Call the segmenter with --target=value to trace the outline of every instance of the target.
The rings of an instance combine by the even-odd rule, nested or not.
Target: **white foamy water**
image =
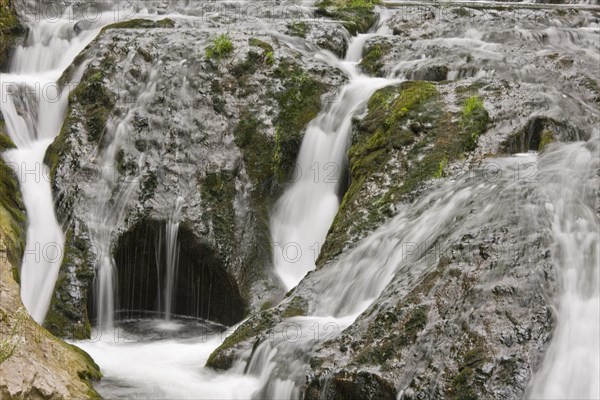
[[[531,382],[529,399],[600,399],[600,221],[598,217],[598,178],[600,171],[600,141],[597,137],[586,143],[559,144],[541,157],[545,168],[540,176],[542,187],[547,197],[546,208],[552,219],[553,255],[559,274],[560,293],[556,301],[557,326],[543,363]]]
[[[0,75],[2,94],[0,108],[5,119],[7,130],[17,149],[6,152],[3,156],[16,172],[20,184],[28,219],[26,246],[20,273],[21,281],[21,295],[24,305],[35,320],[40,324],[44,320],[57,277],[63,254],[64,236],[56,218],[47,168],[43,163],[45,151],[60,131],[68,102],[69,84],[63,91],[58,88],[57,82],[63,72],[72,62],[74,58],[97,34],[98,30],[83,31],[79,36],[73,32],[74,21],[62,20],[51,22],[37,22],[30,25],[30,34],[26,43],[17,49],[11,63],[10,73]]]
[[[145,399],[149,398],[174,399],[246,399],[260,387],[255,377],[234,372],[222,373],[203,367],[212,351],[221,344],[226,334],[217,333],[197,334],[186,338],[145,341],[144,334],[138,335],[130,333],[120,327],[102,332],[96,330],[92,335],[92,340],[73,343],[92,356],[96,363],[102,367],[103,379],[96,389],[106,398],[134,398]],[[135,328],[158,332],[162,331],[174,335],[185,327],[185,323],[159,321],[143,321]]]

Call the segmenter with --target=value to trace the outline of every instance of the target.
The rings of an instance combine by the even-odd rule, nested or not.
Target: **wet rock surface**
[[[270,267],[269,207],[289,179],[300,144],[304,127],[319,111],[322,96],[333,91],[345,78],[326,63],[308,57],[303,48],[295,50],[293,42],[286,43],[259,23],[243,22],[244,26],[230,31],[226,39],[232,43],[232,51],[208,54],[206,49],[214,47],[222,26],[231,26],[225,16],[200,28],[193,19],[173,19],[174,27],[159,20],[150,27],[118,25],[106,28],[62,78],[66,82],[82,73],[81,82],[71,95],[70,107],[62,132],[46,154],[46,162],[50,165],[59,217],[68,231],[67,252],[47,322],[58,334],[85,337],[89,330],[86,300],[92,293],[95,271],[101,251],[98,242],[101,225],[110,225],[108,244],[114,252],[118,237],[136,225],[167,220],[179,198],[184,199],[179,222],[194,236],[194,241],[213,251],[222,271],[235,285],[243,300],[245,312],[259,308],[263,303],[280,299],[283,293]],[[287,29],[283,22],[277,22],[282,30]]]
[[[318,278],[339,263],[360,262],[351,255],[374,228],[393,223],[395,215],[422,202],[442,182],[454,182],[457,188],[470,177],[489,183],[495,178],[488,174],[493,157],[531,151],[543,152],[554,141],[586,140],[596,134],[599,115],[594,86],[600,75],[594,57],[575,57],[597,47],[597,11],[536,8],[528,11],[515,8],[409,5],[386,10],[381,14],[391,34],[367,38],[361,69],[374,76],[395,75],[402,78],[430,80],[438,83],[421,84],[418,99],[395,115],[393,104],[399,104],[406,87],[376,92],[361,120],[356,122],[349,168],[364,169],[362,176],[350,174],[349,188],[320,255],[317,272],[309,273],[281,304],[250,317],[210,359],[208,365],[226,369],[240,360],[256,357],[258,343],[272,341],[293,320],[282,316],[292,303],[306,304],[307,315],[323,295]],[[478,194],[440,237],[427,243],[416,243],[419,255],[405,271],[396,273],[383,292],[363,314],[333,340],[318,341],[304,362],[310,366],[299,381],[304,398],[384,398],[389,395],[404,398],[463,398],[516,399],[524,396],[533,372],[539,367],[555,326],[552,298],[557,292],[557,271],[550,248],[550,222],[530,174],[540,166],[533,165],[529,171],[517,169],[518,181],[531,188],[525,192],[508,182],[499,199],[484,199]],[[413,187],[409,178],[417,166],[438,147],[434,142],[419,146],[424,137],[437,137],[436,129],[448,134],[452,125],[459,135],[472,125],[459,122],[473,97],[479,98],[490,119],[473,145],[468,144],[419,178]],[[359,261],[368,269],[373,250],[363,254]],[[414,165],[402,160],[414,146]],[[411,189],[396,196],[384,196],[404,186]],[[369,384],[359,374],[375,374]],[[511,211],[498,214],[491,210],[506,208]],[[384,140],[375,134],[378,130],[387,133]],[[447,140],[438,149],[448,150]],[[506,31],[506,23],[517,28]],[[446,126],[440,117],[447,115]]]

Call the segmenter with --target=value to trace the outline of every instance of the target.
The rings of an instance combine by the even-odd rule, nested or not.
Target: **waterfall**
[[[50,185],[50,174],[43,161],[46,150],[60,131],[68,105],[69,92],[75,88],[87,65],[83,63],[73,75],[72,80],[63,87],[58,83],[59,79],[75,58],[98,34],[103,26],[134,16],[134,12],[106,12],[89,20],[90,16],[84,15],[83,25],[73,18],[78,12],[71,6],[66,8],[61,16],[26,15],[29,32],[26,42],[17,48],[11,61],[9,73],[0,75],[2,94],[0,109],[5,119],[8,133],[18,149],[5,152],[4,158],[15,171],[20,184],[28,219],[26,246],[20,273],[22,300],[28,311],[39,324],[43,322],[48,309],[62,260],[64,247],[64,235],[56,217]],[[101,179],[90,188],[99,203],[90,213],[91,240],[94,245],[98,262],[95,284],[96,310],[98,319],[103,326],[112,326],[114,311],[115,264],[111,253],[110,242],[116,218],[122,210],[117,199],[125,199],[132,192],[133,184],[124,185],[116,194],[111,193],[115,187],[113,165],[118,143],[113,142],[101,156]],[[133,111],[119,123],[114,123],[106,129],[116,138],[125,134],[128,122],[132,117]],[[145,89],[152,91],[156,82],[156,73],[150,77]],[[118,206],[106,204],[111,195],[116,197]],[[143,106],[144,98],[142,90],[138,104]],[[41,8],[35,8],[35,12],[45,13]]]
[[[159,75],[157,69],[152,69],[146,82],[138,88],[135,94],[136,101],[125,104],[124,115],[118,118],[108,118],[105,136],[110,139],[110,143],[105,150],[98,155],[98,164],[102,170],[101,178],[89,185],[87,189],[89,198],[92,199],[93,206],[89,208],[88,227],[90,231],[90,238],[99,252],[97,256],[98,262],[94,288],[94,296],[96,307],[96,325],[101,329],[109,329],[114,326],[116,278],[116,265],[111,248],[113,237],[126,210],[126,204],[136,188],[139,177],[135,177],[121,181],[116,179],[114,172],[116,156],[123,141],[128,140],[127,134],[130,130],[136,113],[142,112],[154,96]],[[121,82],[126,78],[120,76]],[[135,55],[131,54],[130,61]],[[125,70],[120,73],[125,74]]]
[[[18,149],[7,151],[3,156],[16,173],[21,189],[28,219],[26,246],[20,273],[21,279],[21,296],[26,309],[38,323],[42,323],[45,318],[63,257],[64,236],[55,214],[48,169],[43,163],[46,150],[60,131],[68,103],[68,96],[73,84],[61,89],[57,82],[63,72],[83,49],[98,33],[98,29],[86,30],[77,35],[74,30],[74,22],[65,17],[57,21],[27,22],[30,30],[26,43],[16,49],[8,74],[0,74],[2,93],[0,108],[5,119],[8,133]]]
[[[543,155],[542,160],[549,168],[540,175],[542,188],[547,197],[544,205],[552,220],[552,234],[554,241],[553,256],[559,270],[560,292],[557,301],[557,326],[542,366],[530,384],[529,399],[600,399],[600,225],[597,208],[600,139],[596,137],[587,143],[559,144]]]
[[[352,129],[352,119],[364,106],[374,92],[395,82],[389,79],[368,77],[359,73],[356,66],[361,59],[362,49],[366,40],[373,35],[360,35],[352,39],[345,60],[339,60],[330,53],[322,52],[317,55],[346,72],[350,80],[337,94],[338,100],[324,109],[307,127],[296,164],[296,179],[277,201],[273,209],[270,226],[272,236],[273,258],[275,270],[286,288],[291,290],[311,270],[315,268],[315,262],[330,226],[340,205],[340,181],[347,166],[347,152],[350,145],[350,136]]]
[[[180,214],[184,199],[182,197],[178,197],[174,208],[167,222],[166,227],[165,246],[166,244],[166,274],[164,292],[165,310],[164,308],[165,319],[169,320],[173,311],[174,293],[177,277],[177,268],[179,261],[179,246],[178,242],[179,222]]]

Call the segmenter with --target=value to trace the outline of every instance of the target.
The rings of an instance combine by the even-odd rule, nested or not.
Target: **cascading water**
[[[362,51],[365,41],[374,35],[360,35],[352,40],[347,51],[346,59],[342,61],[334,57],[331,53],[323,52],[317,55],[346,72],[351,81],[338,94],[339,101],[331,105],[308,125],[297,160],[296,169],[297,181],[292,184],[275,204],[270,224],[272,237],[274,267],[287,290],[291,289],[315,266],[315,262],[330,226],[339,207],[340,181],[347,164],[347,155],[352,127],[352,119],[361,109],[375,91],[395,81],[382,78],[373,78],[360,74],[356,67],[362,56]]]
[[[9,73],[0,75],[0,83],[2,87],[2,99],[0,107],[6,121],[7,131],[18,149],[5,152],[4,157],[14,169],[19,180],[28,218],[26,246],[21,271],[21,294],[24,305],[35,320],[40,324],[44,320],[57,277],[63,254],[64,236],[56,218],[49,179],[49,172],[43,161],[46,149],[60,131],[68,102],[68,95],[72,84],[61,90],[57,82],[63,72],[83,49],[98,33],[98,29],[86,30],[77,35],[73,29],[75,22],[65,17],[57,21],[43,21],[30,24],[30,32],[26,43],[17,49],[12,61]]]
[[[600,285],[600,223],[598,213],[598,175],[600,171],[600,138],[596,137],[587,143],[576,143],[557,146],[544,154],[541,160],[547,168],[540,176],[542,189],[547,197],[545,207],[552,220],[552,233],[554,240],[553,253],[559,268],[561,289],[557,301],[557,328],[542,366],[531,383],[529,399],[600,399]]]
[[[179,261],[179,247],[178,240],[179,222],[180,214],[184,199],[180,196],[176,202],[174,209],[166,225],[166,244],[166,268],[164,294],[165,307],[164,309],[165,319],[169,320],[170,319],[173,307],[175,285],[177,277],[177,268]]]
[[[114,327],[116,274],[116,266],[111,249],[113,235],[124,212],[126,203],[136,186],[136,179],[133,178],[122,182],[117,180],[114,172],[116,156],[122,140],[126,140],[128,131],[137,112],[142,111],[155,94],[158,74],[155,70],[140,88],[135,102],[130,102],[124,116],[118,119],[111,119],[107,122],[106,135],[110,144],[99,156],[99,164],[101,168],[101,178],[87,189],[89,197],[93,199],[94,206],[89,210],[89,217],[90,239],[99,253],[97,257],[98,263],[94,289],[97,325],[102,330]]]
[[[253,398],[297,398],[308,370],[306,356],[298,358],[298,354],[308,354],[318,343],[314,336],[314,327],[326,321],[335,327],[328,340],[348,326],[377,299],[391,281],[397,282],[396,290],[409,290],[417,278],[436,266],[440,256],[451,253],[450,243],[460,237],[454,237],[482,225],[507,218],[507,200],[521,202],[512,212],[517,220],[523,223],[519,228],[524,236],[534,235],[552,225],[559,268],[563,271],[563,293],[559,299],[557,332],[543,365],[532,383],[530,399],[598,399],[598,342],[600,337],[599,242],[599,221],[596,209],[597,176],[600,165],[597,157],[600,139],[597,134],[590,142],[555,146],[538,159],[534,154],[491,161],[500,179],[487,180],[484,173],[469,178],[446,182],[411,206],[404,206],[398,215],[361,242],[343,258],[306,278],[309,291],[311,316],[288,319],[286,323],[293,322],[301,328],[302,337],[294,340],[266,340],[256,348],[248,365],[241,361],[239,368],[259,377],[262,386]],[[523,181],[515,180],[515,165],[527,165],[532,163],[539,165],[539,183],[534,179]],[[477,214],[468,206],[474,197],[484,206]],[[285,323],[273,329],[275,338],[285,336]],[[428,244],[415,253],[413,244]],[[453,232],[441,242],[440,236]]]

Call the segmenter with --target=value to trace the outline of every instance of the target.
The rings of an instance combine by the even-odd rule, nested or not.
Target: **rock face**
[[[79,349],[60,340],[38,325],[29,317],[20,299],[18,284],[14,281],[11,272],[11,265],[4,256],[0,263],[0,335],[2,339],[0,343],[0,398],[5,399],[63,399],[84,398],[89,399],[100,398],[91,385],[91,380],[98,380],[101,375],[98,367],[89,356]]]
[[[278,301],[284,294],[270,267],[269,208],[292,174],[304,127],[320,110],[321,98],[345,79],[331,67],[291,48],[271,35],[239,30],[226,35],[211,29],[199,29],[191,19],[152,21],[139,20],[107,26],[62,78],[63,83],[81,81],[71,96],[63,131],[46,153],[46,162],[50,165],[59,217],[67,233],[65,258],[45,325],[58,335],[77,338],[89,336],[89,319],[95,317],[91,301],[98,261],[107,253],[115,258],[118,281],[125,285],[135,278],[126,271],[142,268],[154,274],[153,263],[131,262],[121,251],[132,253],[152,242],[148,257],[165,241],[164,229],[178,202],[182,204],[177,221],[193,254],[206,256],[193,269],[195,276],[214,281],[213,289],[223,288],[223,292],[213,292],[210,301],[232,300],[228,303],[178,309],[182,312],[231,324],[265,303]],[[131,306],[127,290],[118,289],[117,310],[125,311]],[[158,311],[157,296],[142,305]],[[186,303],[191,299],[175,298],[175,303]],[[148,232],[131,236],[127,232]],[[220,27],[221,19],[211,23]],[[180,273],[181,281],[190,278]]]

